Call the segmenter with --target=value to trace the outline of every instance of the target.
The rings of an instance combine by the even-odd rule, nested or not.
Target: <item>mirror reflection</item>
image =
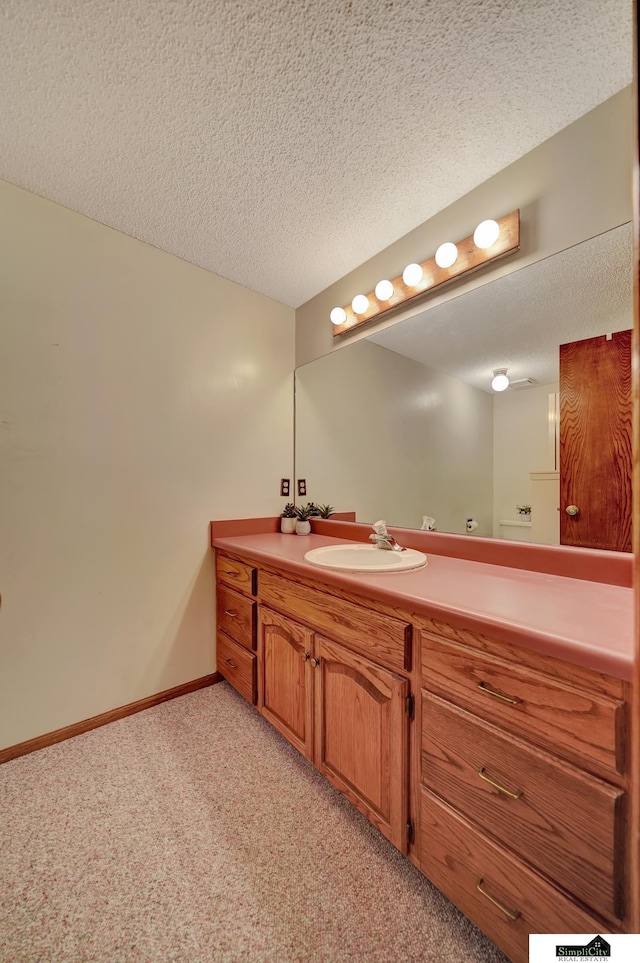
[[[582,413],[578,439],[560,446],[560,346],[597,338],[606,352],[621,340],[606,336],[632,328],[632,230],[628,223],[547,259],[528,266],[422,312],[301,367],[296,370],[296,476],[306,478],[309,497],[355,513],[359,522],[386,518],[389,525],[546,543],[580,544],[560,529],[560,476],[587,446],[595,450],[586,475],[596,480],[596,470],[626,476],[626,463],[601,468],[601,445],[593,435],[593,411],[612,407],[590,396],[575,401],[575,371],[564,375],[564,426],[569,426],[568,411]],[[601,383],[606,399],[630,397],[630,373],[621,369],[627,364],[624,341],[622,359],[610,364],[589,356],[588,384]],[[497,394],[490,386],[495,369],[507,369],[511,387]],[[630,499],[610,497],[612,511],[630,515]],[[581,493],[582,514],[576,517],[584,528],[590,496]],[[589,530],[588,546],[626,549],[626,544],[601,545]],[[618,463],[624,456],[625,442],[611,448]],[[610,425],[600,425],[598,432],[611,435]]]

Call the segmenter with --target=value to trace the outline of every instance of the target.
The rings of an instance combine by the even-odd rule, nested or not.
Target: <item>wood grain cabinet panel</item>
[[[562,682],[489,656],[479,656],[473,650],[422,631],[422,684],[447,699],[470,710],[484,719],[572,761],[596,768],[599,773],[623,773],[625,766],[625,703]]]
[[[269,572],[260,572],[260,595],[262,600],[270,606],[307,624],[317,631],[325,633],[360,654],[394,670],[409,670],[411,663],[411,625],[393,617],[368,609],[365,604],[357,604],[309,587],[293,580],[282,578]]]
[[[422,692],[422,781],[424,785],[536,868],[591,907],[613,918],[621,918],[621,859],[617,859],[622,823],[622,806],[623,791],[533,748],[505,734],[432,694]]]
[[[357,808],[388,838],[402,851],[406,851],[406,831],[408,815],[408,721],[405,704],[408,693],[408,681],[370,662],[325,638],[316,637],[314,666],[315,692],[315,763],[320,772],[342,791]]]
[[[617,700],[627,699],[627,685],[623,681],[578,664],[545,655],[533,648],[498,640],[491,635],[487,635],[436,619],[416,615],[415,620],[416,627],[442,640],[446,640],[464,647],[470,659],[485,655],[519,667],[523,671],[531,670],[535,674],[542,673],[548,678]],[[424,688],[430,688],[428,677],[424,678]]]
[[[246,594],[252,596],[256,595],[257,589],[257,572],[255,567],[240,560],[216,551],[216,575],[217,581]]]
[[[217,635],[217,669],[224,678],[242,695],[252,704],[256,705],[256,657],[223,633],[219,631]]]
[[[265,607],[261,607],[259,613],[259,644],[258,649],[259,667],[259,690],[258,709],[306,758],[313,759],[313,694],[311,672],[313,633],[294,621]]]
[[[217,626],[229,636],[250,651],[256,650],[257,603],[243,596],[232,590],[219,585],[217,589]]]
[[[421,827],[422,831],[421,868],[433,883],[485,932],[515,963],[527,963],[529,933],[593,933],[609,929],[609,925],[592,918],[585,910],[507,851],[474,828],[471,824],[423,788],[421,796]]]

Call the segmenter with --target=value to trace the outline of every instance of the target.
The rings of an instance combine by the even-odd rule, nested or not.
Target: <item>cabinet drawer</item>
[[[620,891],[622,876],[623,792],[493,728],[466,712],[423,690],[421,772],[424,785],[535,867],[598,912],[617,918],[621,918]]]
[[[599,694],[593,694],[527,669],[522,669],[490,656],[478,655],[474,650],[422,631],[422,677],[424,686],[489,721],[580,764],[591,762],[604,771],[624,773],[624,703]]]
[[[244,562],[216,552],[216,573],[217,581],[231,587],[248,595],[255,595],[257,591],[257,575],[256,568]]]
[[[516,963],[528,963],[528,937],[530,933],[595,933],[605,928],[571,900],[520,861],[475,829],[465,820],[423,789],[421,795],[421,869],[436,886],[451,900]]]
[[[256,656],[249,653],[246,649],[239,645],[219,630],[217,634],[217,669],[237,690],[243,696],[252,704],[256,705]]]
[[[411,667],[411,624],[367,608],[366,601],[361,605],[351,602],[268,572],[260,572],[260,595],[262,600],[274,608],[346,645],[352,650],[389,668],[408,671]]]
[[[217,590],[217,626],[233,639],[250,651],[256,649],[256,615],[257,603],[219,584]]]

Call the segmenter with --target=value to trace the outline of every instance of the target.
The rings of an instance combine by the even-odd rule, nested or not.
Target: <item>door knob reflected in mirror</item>
[[[574,516],[578,515],[579,511],[578,507],[574,505],[570,505],[565,508],[566,513],[570,516]]]

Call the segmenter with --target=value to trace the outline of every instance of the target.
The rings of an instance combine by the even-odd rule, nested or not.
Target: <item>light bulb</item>
[[[442,268],[448,268],[455,264],[458,257],[458,250],[456,245],[451,242],[445,242],[436,250],[435,259],[437,265]]]
[[[405,267],[402,275],[404,284],[410,287],[417,286],[423,278],[423,269],[418,263],[412,263]]]
[[[491,247],[497,240],[499,236],[500,230],[498,223],[494,220],[485,220],[476,227],[473,237],[476,247],[480,249],[485,249]]]
[[[380,301],[388,301],[392,296],[394,291],[392,283],[388,280],[382,280],[375,286],[375,296]]]
[[[335,307],[330,313],[330,318],[331,322],[335,325],[340,325],[344,323],[347,319],[346,313],[342,307]]]
[[[491,382],[491,386],[494,391],[499,392],[506,390],[510,384],[510,380],[507,374],[507,369],[494,369],[494,376]]]
[[[352,308],[355,314],[365,314],[369,306],[368,298],[364,295],[359,294],[355,296],[352,301]]]

